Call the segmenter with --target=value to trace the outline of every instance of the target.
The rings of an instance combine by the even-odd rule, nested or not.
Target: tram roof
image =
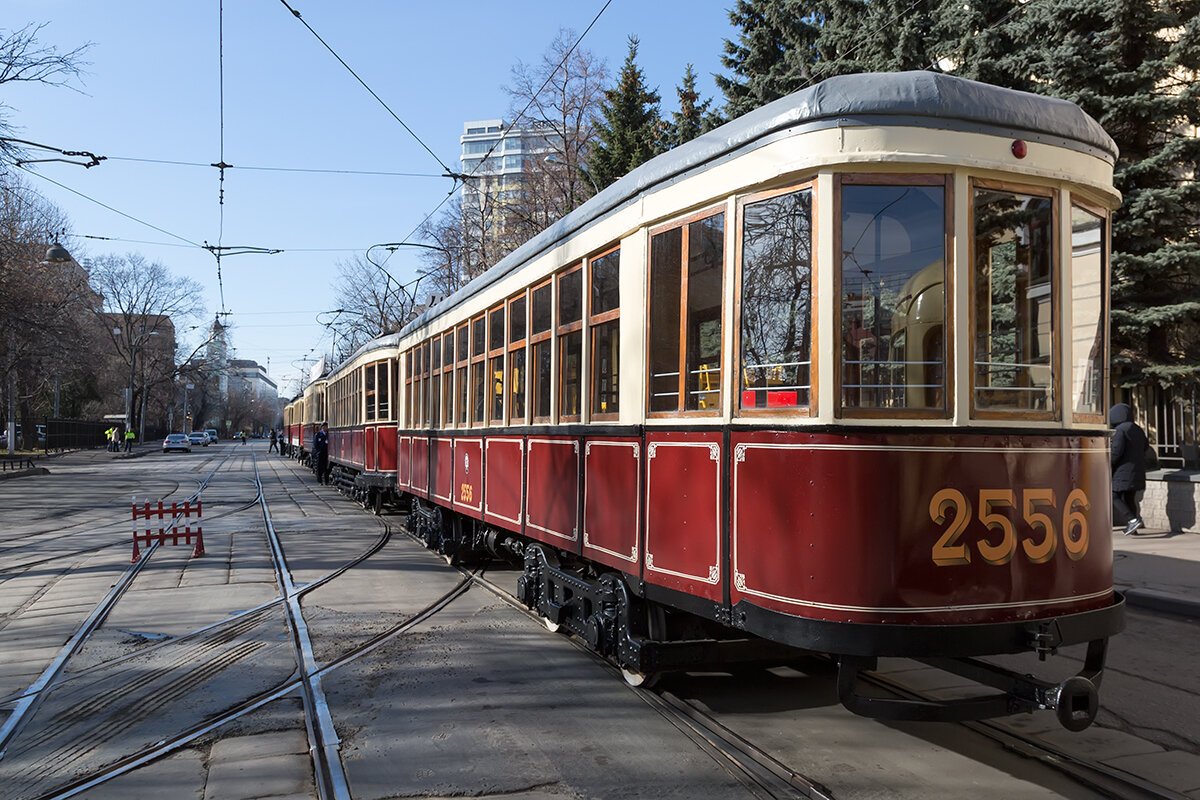
[[[516,249],[490,269],[413,320],[400,331],[400,338],[412,333],[556,245],[649,192],[778,137],[825,127],[890,125],[1006,135],[1071,148],[1115,162],[1118,152],[1114,141],[1095,120],[1070,101],[1003,88],[984,83],[927,71],[864,73],[834,77],[771,102],[644,163]],[[378,347],[378,339],[362,349]]]

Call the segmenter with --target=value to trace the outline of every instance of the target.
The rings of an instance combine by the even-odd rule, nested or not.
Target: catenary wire
[[[145,221],[111,206],[35,171],[22,166],[16,166],[21,170],[42,180],[46,181],[125,218],[197,248],[204,248],[201,244]]]
[[[434,159],[447,173],[453,172],[437,155],[355,71],[315,30],[301,15],[299,11],[294,8],[285,0],[279,0],[292,15],[304,25],[314,36],[371,95]]]
[[[289,173],[320,174],[337,174],[394,177],[429,178],[445,178],[444,174],[437,173],[331,168],[314,168],[226,164],[225,170],[238,170]],[[201,162],[121,156],[106,156],[104,160],[176,166],[195,167],[210,169],[218,165]]]
[[[519,113],[514,118],[511,125],[515,126],[545,89],[548,84],[567,61],[596,23],[611,4],[613,0],[607,0],[581,34],[571,46],[557,65]],[[457,187],[457,182],[455,187],[428,213],[415,228],[400,241],[406,241],[421,230],[426,223],[441,209],[454,193]],[[494,152],[502,140],[498,138],[492,146],[472,169],[470,173],[464,177],[469,178],[474,177],[476,173]],[[286,0],[280,0],[286,5]]]
[[[219,56],[219,162],[219,224],[217,248],[213,252],[215,258],[221,308],[222,312],[226,311],[224,296],[221,258],[222,254],[224,221],[224,188],[225,174],[224,145],[224,80],[223,57],[223,0],[218,0],[219,12],[218,38]]]

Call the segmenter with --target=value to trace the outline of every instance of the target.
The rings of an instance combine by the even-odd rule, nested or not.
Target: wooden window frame
[[[470,321],[465,321],[455,328],[456,343],[455,380],[455,413],[454,420],[456,428],[460,429],[470,427],[470,383],[469,379],[470,371]],[[467,392],[465,400],[458,384],[460,377],[459,369],[465,369],[467,377],[462,381]],[[461,400],[462,408],[458,407]]]
[[[527,335],[528,351],[526,358],[526,368],[530,377],[533,375],[532,364],[532,354],[538,344],[548,341],[551,352],[551,375],[549,379],[553,388],[554,337],[555,333],[556,301],[554,282],[555,278],[552,274],[528,289],[528,307],[529,319]],[[535,292],[549,286],[550,296],[550,325],[548,329],[537,333],[533,333],[533,309]],[[532,383],[527,376],[527,405],[528,417],[532,420],[532,424],[551,424],[554,418],[553,394],[552,392],[550,416],[537,416],[534,401],[535,393],[531,390]]]
[[[1070,402],[1071,422],[1107,426],[1107,409],[1111,407],[1111,349],[1110,334],[1111,312],[1111,258],[1112,214],[1108,209],[1073,192],[1070,197],[1070,206],[1075,207],[1099,217],[1104,223],[1104,256],[1101,273],[1103,283],[1102,294],[1104,303],[1101,316],[1103,327],[1103,364],[1101,408],[1100,413],[1075,412],[1073,396]],[[1070,294],[1072,287],[1064,282],[1064,290]],[[1072,282],[1074,277],[1072,263]],[[1071,378],[1073,383],[1073,364]],[[1073,295],[1069,299],[1074,302]]]
[[[817,272],[819,247],[818,177],[813,177],[799,183],[754,193],[738,198],[736,204],[734,274],[734,325],[732,361],[736,361],[736,370],[733,375],[733,392],[736,398],[731,397],[730,406],[735,417],[785,416],[815,418],[819,413],[819,381],[820,367],[819,322],[820,297],[818,290]],[[742,376],[742,308],[744,221],[744,206],[773,198],[806,190],[810,193],[810,234],[812,250],[810,257],[810,330],[809,403],[802,406],[775,408],[753,408],[745,409],[741,407]]]
[[[403,424],[405,428],[411,428],[413,416],[412,413],[412,403],[414,398],[412,386],[413,376],[412,372],[413,368],[413,352],[414,348],[410,348],[405,352],[404,359],[404,387],[405,395]]]
[[[831,354],[834,361],[834,413],[837,418],[848,419],[947,420],[953,418],[955,402],[955,279],[954,180],[954,173],[862,173],[838,173],[834,179],[832,222],[833,251],[836,257],[833,266],[833,329],[835,345]],[[842,251],[842,189],[846,186],[942,186],[944,190],[944,256],[943,289],[944,299],[943,320],[944,364],[943,409],[899,409],[850,407],[843,404],[842,397],[843,379],[842,350],[842,268],[840,255]]]
[[[610,422],[619,420],[619,402],[617,412],[598,412],[592,405],[596,388],[597,369],[595,330],[600,326],[615,320],[619,321],[621,310],[619,296],[620,265],[618,256],[618,307],[596,314],[591,314],[593,299],[593,262],[612,254],[620,252],[621,244],[617,242],[585,258],[584,293],[588,301],[586,307],[587,313],[584,317],[587,329],[583,346],[588,351],[588,374],[584,377],[585,388],[582,399],[589,411],[588,420],[598,422]],[[620,350],[620,341],[618,333],[618,357]],[[617,375],[620,371],[618,361]]]
[[[552,329],[555,335],[555,342],[552,346],[552,379],[556,381],[557,403],[552,402],[552,413],[559,423],[579,423],[582,419],[582,413],[587,402],[586,389],[586,376],[581,374],[579,390],[579,412],[574,414],[563,414],[565,370],[562,365],[562,349],[566,335],[583,330],[585,325],[584,310],[584,296],[588,288],[585,275],[581,274],[580,289],[580,320],[564,323],[560,321],[561,289],[562,279],[584,268],[583,260],[561,269],[554,274],[553,309],[553,322]],[[581,363],[583,350],[587,342],[581,342]]]
[[[643,365],[646,389],[643,399],[646,419],[722,417],[728,400],[725,395],[726,358],[724,328],[721,337],[721,401],[715,410],[702,409],[688,410],[686,388],[687,379],[688,263],[690,252],[690,236],[687,231],[688,225],[719,215],[727,215],[727,202],[723,201],[651,228],[647,232],[645,277],[645,306],[644,311],[647,328]],[[678,409],[671,411],[651,411],[651,394],[650,357],[651,337],[649,329],[652,297],[652,238],[676,228],[682,228],[680,262],[680,318],[678,366]],[[724,222],[722,247],[721,306],[721,325],[725,325],[724,312],[725,290],[729,276],[725,256],[729,231],[728,219]]]
[[[470,340],[468,371],[468,413],[467,427],[487,427],[489,421],[487,359],[487,311],[471,318],[468,322],[468,328]],[[477,364],[483,364],[482,371],[484,386],[484,417],[481,421],[474,418],[474,372]],[[478,355],[475,351],[476,334],[476,323],[482,320],[483,333],[479,338],[482,343],[482,348]]]
[[[968,349],[969,415],[971,420],[1008,421],[1012,420],[1054,422],[1062,420],[1062,411],[1061,322],[1062,276],[1064,268],[1061,255],[1061,236],[1062,190],[1056,187],[1010,181],[970,177],[968,181],[968,315]],[[1051,331],[1052,407],[1046,412],[1011,410],[979,409],[976,405],[976,296],[975,193],[978,188],[1047,198],[1051,199],[1051,310],[1052,318]]]
[[[529,414],[528,391],[529,386],[528,373],[528,354],[527,345],[529,337],[531,307],[528,290],[522,291],[506,299],[506,325],[505,368],[506,372],[505,401],[505,419],[508,425],[528,425]],[[513,409],[514,386],[510,385],[513,376],[511,372],[516,359],[512,355],[519,351],[524,351],[524,414],[520,419],[514,419],[512,415]],[[524,301],[524,336],[518,340],[511,342],[513,314],[513,305]]]
[[[506,358],[508,329],[507,318],[507,301],[503,301],[486,311],[486,362],[485,375],[488,382],[485,395],[486,410],[485,410],[486,424],[504,426],[507,418],[508,406],[507,400],[508,384],[506,372],[507,366]],[[501,358],[501,379],[503,383],[501,393],[502,402],[499,418],[492,415],[495,387],[495,376],[492,370],[492,360],[497,357]],[[493,325],[493,312],[501,310],[505,313],[500,323],[503,333],[500,347],[491,349],[491,341]]]
[[[456,341],[456,332],[453,327],[443,333],[442,338],[443,353],[442,362],[442,420],[441,429],[455,428],[454,406],[455,392],[454,380],[457,360]],[[447,362],[446,353],[447,344],[451,349],[451,358]],[[447,383],[450,387],[447,393]]]

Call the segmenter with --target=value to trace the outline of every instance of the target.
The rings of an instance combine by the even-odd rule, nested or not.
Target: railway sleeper
[[[592,578],[565,568],[548,548],[536,544],[525,548],[524,574],[518,579],[518,599],[545,618],[552,630],[562,630],[577,635],[595,652],[613,661],[622,671],[627,682],[637,686],[649,686],[664,673],[748,664],[781,663],[796,659],[798,650],[758,638],[673,637],[665,623],[665,610],[657,604],[634,596],[621,575],[608,573]],[[684,626],[683,634],[704,632],[703,625]]]

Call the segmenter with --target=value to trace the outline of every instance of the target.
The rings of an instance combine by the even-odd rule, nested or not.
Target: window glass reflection
[[[808,406],[810,402],[812,265],[811,190],[802,190],[747,204],[743,210],[741,328],[741,388],[740,403],[742,408],[764,408]]]
[[[883,409],[943,409],[945,405],[945,190],[943,186],[845,185],[841,197],[841,403],[844,408]]]
[[[1052,199],[1045,197],[978,188],[974,192],[975,219],[974,224],[975,245],[974,350],[975,408],[1043,412],[1053,410],[1053,374]]]
[[[1077,206],[1072,206],[1072,268],[1071,275],[1072,341],[1072,394],[1074,412],[1078,414],[1102,414],[1105,410],[1104,368],[1106,363],[1104,322],[1105,318],[1107,243],[1105,219]]]

